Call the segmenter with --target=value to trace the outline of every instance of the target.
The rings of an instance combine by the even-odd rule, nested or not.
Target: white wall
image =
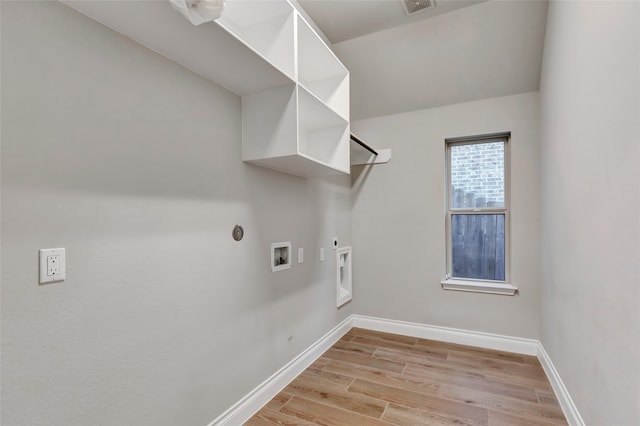
[[[539,299],[539,103],[538,93],[523,94],[358,121],[353,123],[354,132],[374,147],[392,149],[391,163],[354,170],[353,177],[354,306],[357,313],[401,320],[532,338],[539,338],[540,305]],[[441,290],[440,282],[445,275],[445,185],[445,138],[511,131],[512,208],[511,212],[512,282],[520,288],[520,294],[513,297]]]
[[[339,235],[343,245],[351,244],[350,179],[306,180],[241,163],[240,98],[56,2],[2,2],[2,424],[7,426],[64,425],[205,425],[352,312],[350,304],[337,312],[332,255],[323,263],[317,262],[319,246],[328,248],[332,235]],[[67,281],[38,286],[38,248],[65,247],[67,251]],[[287,271],[270,273],[268,244],[285,239],[305,248],[306,262]],[[245,240],[233,242],[230,234],[236,222],[245,226]]]
[[[550,5],[541,85],[543,198],[542,241],[543,282],[542,343],[550,355],[586,423],[590,425],[635,425],[640,424],[640,203],[640,5],[636,2],[555,2]]]

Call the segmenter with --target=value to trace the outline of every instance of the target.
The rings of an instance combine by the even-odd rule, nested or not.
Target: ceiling
[[[436,7],[425,9],[409,16],[404,8],[401,0],[297,0],[311,17],[314,22],[320,27],[331,43],[336,43],[397,26],[418,21],[444,13],[475,4],[486,0],[435,0]]]
[[[481,2],[461,2],[453,0],[436,0],[436,8],[408,19],[399,0],[298,0],[307,13],[330,40],[344,40],[333,44],[332,48],[350,72],[351,96],[351,119],[354,120],[538,90],[546,23],[547,2],[539,0],[492,0]],[[395,12],[389,12],[389,20],[381,23],[380,19],[393,4]],[[405,19],[397,18],[400,12]]]

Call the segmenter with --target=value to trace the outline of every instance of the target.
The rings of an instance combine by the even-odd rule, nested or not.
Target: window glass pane
[[[452,239],[452,277],[457,278],[466,278],[505,281],[505,214],[453,214],[451,223]]]
[[[451,162],[450,168],[451,178],[451,208],[504,207],[504,140],[495,142],[460,145],[454,145],[450,146]]]

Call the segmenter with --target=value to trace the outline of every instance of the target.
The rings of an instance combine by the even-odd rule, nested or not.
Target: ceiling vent
[[[407,14],[407,15],[411,15],[416,14],[435,7],[435,0],[402,0],[403,5]]]

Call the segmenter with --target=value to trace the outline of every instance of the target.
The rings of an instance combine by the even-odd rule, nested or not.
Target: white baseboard
[[[357,315],[353,315],[353,326],[372,330],[392,333],[415,337],[484,348],[534,356],[537,355],[538,345],[538,340],[519,338],[515,337],[436,326]]]
[[[546,374],[559,402],[565,416],[570,426],[586,426],[560,376],[543,346],[541,342],[538,342],[538,352],[537,356]]]
[[[584,422],[570,396],[551,360],[540,342],[536,340],[444,327],[357,315],[351,315],[262,383],[207,426],[241,425],[251,417],[353,327],[357,327],[372,330],[459,344],[528,355],[537,356],[550,382],[570,426],[585,426]]]
[[[207,426],[242,425],[283,389],[344,335],[352,328],[352,318],[348,317],[300,354],[254,389],[248,394],[214,420]]]

